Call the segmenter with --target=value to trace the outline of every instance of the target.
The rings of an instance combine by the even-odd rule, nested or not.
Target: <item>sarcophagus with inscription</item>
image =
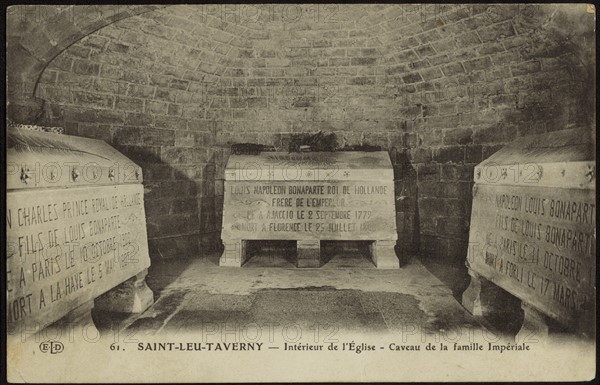
[[[141,312],[153,302],[153,295],[144,280],[150,261],[148,252],[141,168],[103,141],[24,129],[8,128],[7,133],[7,205],[6,218],[7,240],[6,256],[7,270],[7,329],[13,334],[38,331],[66,316],[76,314],[80,321],[90,321],[90,312],[96,298],[96,307],[112,311]]]
[[[580,130],[567,130],[522,138],[500,150],[475,168],[474,173],[473,201],[467,265],[471,276],[471,285],[463,295],[463,305],[475,314],[483,314],[490,301],[484,297],[484,285],[496,285],[520,299],[525,313],[525,320],[518,338],[525,338],[530,334],[546,335],[553,324],[580,334],[591,334],[595,324],[596,225],[595,186],[595,154],[591,134]]]
[[[254,240],[296,240],[298,249],[297,267],[320,267],[320,240],[356,240],[373,241],[371,248],[372,259],[378,268],[399,268],[399,262],[394,250],[397,237],[395,218],[394,177],[391,163],[387,152],[374,152],[314,152],[300,153],[264,152],[259,155],[230,155],[225,172],[225,189],[222,236],[225,249],[220,259],[220,266],[241,266],[246,260],[246,242]]]

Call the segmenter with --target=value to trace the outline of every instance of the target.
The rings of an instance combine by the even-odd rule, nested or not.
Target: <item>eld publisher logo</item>
[[[64,351],[64,346],[62,342],[58,341],[54,341],[50,340],[52,341],[46,341],[41,343],[39,347],[41,352],[44,353],[56,354],[61,353]]]

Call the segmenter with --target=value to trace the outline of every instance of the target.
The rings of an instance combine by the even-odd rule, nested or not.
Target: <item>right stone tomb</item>
[[[596,233],[595,176],[596,169],[593,131],[574,129],[524,137],[506,146],[474,168],[473,198],[467,264],[472,283],[463,294],[463,304],[473,315],[485,315],[494,305],[494,298],[485,298],[486,286],[498,286],[521,300],[525,318],[517,338],[517,342],[533,334],[542,338],[552,332],[553,325],[574,334],[585,336],[594,336],[595,315]]]

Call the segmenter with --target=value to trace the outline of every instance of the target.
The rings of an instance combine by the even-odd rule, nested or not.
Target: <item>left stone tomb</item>
[[[145,217],[141,168],[103,141],[79,137],[8,127],[7,132],[6,205],[7,336],[22,338],[34,335],[48,327],[65,321],[80,323],[82,327],[95,329],[90,313],[92,309],[133,313],[144,312],[153,302],[153,292],[145,285],[145,277],[150,264]]]

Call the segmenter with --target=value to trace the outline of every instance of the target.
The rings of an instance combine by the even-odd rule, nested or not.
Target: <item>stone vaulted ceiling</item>
[[[491,64],[484,56],[507,48],[499,39],[518,35],[531,38],[523,49],[553,50],[546,44],[536,48],[535,36],[546,29],[555,34],[557,47],[566,38],[550,28],[557,9],[548,6],[522,5],[497,7],[482,5],[429,5],[369,4],[290,5],[284,4],[248,5],[221,5],[125,6],[16,6],[9,8],[7,19],[7,66],[10,100],[27,100],[32,98],[44,68],[64,50],[69,48],[75,54],[102,64],[101,72],[118,72],[119,78],[136,75],[129,74],[142,67],[176,89],[185,89],[196,94],[206,92],[206,84],[215,84],[218,77],[234,79],[256,75],[296,77],[317,76],[324,78],[346,71],[348,76],[374,75],[381,76],[380,84],[391,79],[393,84],[411,84],[441,77],[454,69],[443,65],[457,58],[464,60],[462,66],[483,66]],[[85,63],[75,63],[72,71],[84,75],[91,68]],[[347,67],[334,73],[329,67],[338,66]],[[87,44],[84,50],[77,44],[82,38]],[[53,66],[71,65],[59,59]],[[478,57],[480,62],[464,63]]]

